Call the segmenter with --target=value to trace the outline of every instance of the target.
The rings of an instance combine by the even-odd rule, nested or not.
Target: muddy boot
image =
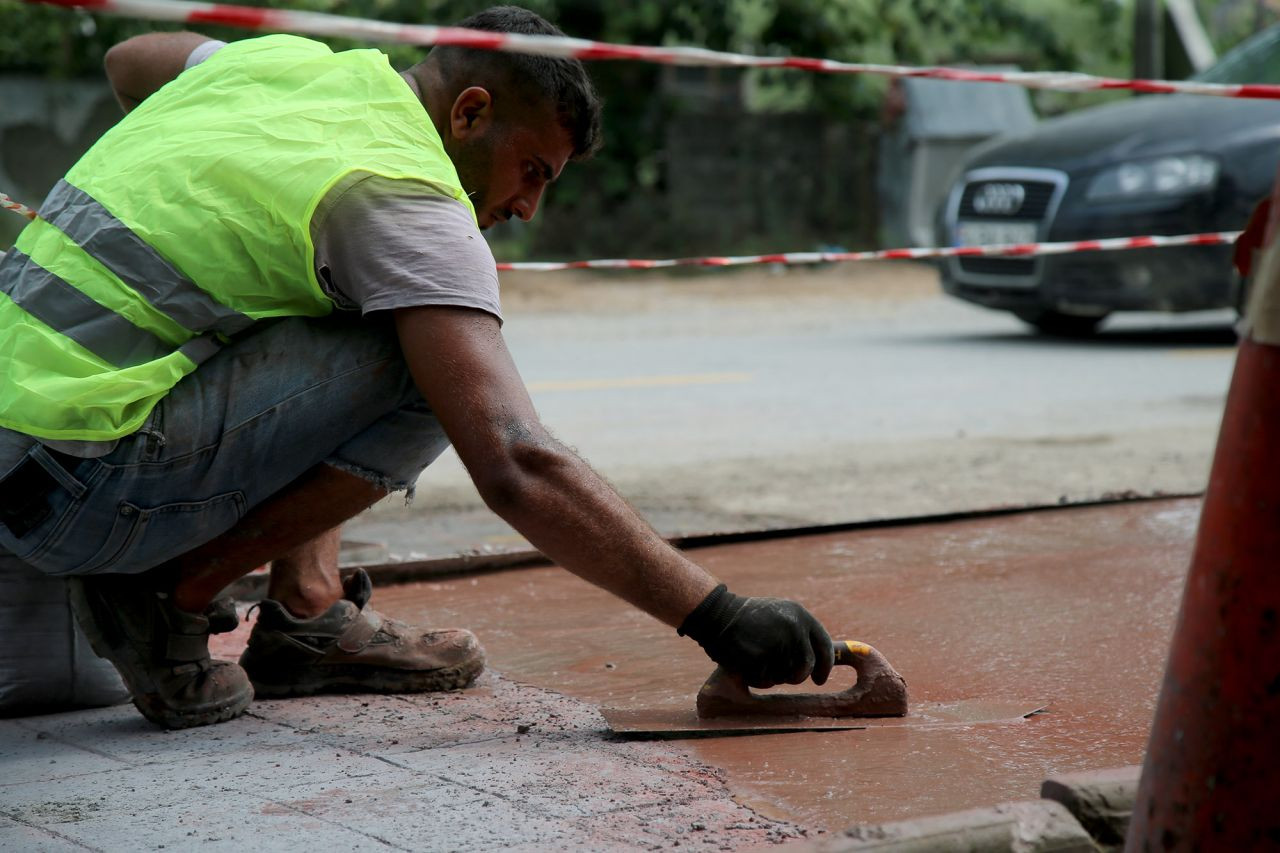
[[[373,589],[366,573],[358,568],[344,583],[345,597],[320,616],[309,619],[294,618],[279,602],[268,599],[260,603],[258,618],[240,662],[250,678],[259,697],[285,697],[325,693],[407,693],[456,689],[468,686],[483,669],[484,653],[473,634],[459,629],[425,630],[385,617],[366,605]]]
[[[215,602],[203,615],[177,610],[168,594],[154,588],[142,577],[126,575],[98,575],[70,579],[71,600],[80,626],[97,654],[113,663],[129,689],[135,706],[150,721],[172,729],[206,725],[238,717],[253,700],[253,689],[243,670],[232,662],[211,660],[208,649],[208,634],[234,629],[237,623],[233,606],[224,601]]]

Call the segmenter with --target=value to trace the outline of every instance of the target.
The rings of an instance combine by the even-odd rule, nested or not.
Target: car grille
[[[1046,216],[1049,205],[1053,197],[1056,186],[1050,182],[985,180],[970,183],[965,188],[960,201],[959,214],[961,218],[970,219],[1015,220],[1041,220]],[[975,198],[986,186],[993,185],[1016,184],[1022,187],[1025,194],[1022,203],[1016,211],[1008,214],[994,214],[987,212],[978,212],[974,203]]]
[[[1024,175],[1012,174],[1005,178],[997,172],[983,175],[981,179],[968,182],[962,191],[955,215],[957,219],[973,222],[1034,222],[1040,224],[1051,215],[1054,201],[1062,185],[1052,180],[1036,180]],[[987,281],[1004,277],[1028,280],[1035,276],[1039,262],[1033,258],[1007,258],[979,257],[975,258],[960,258],[956,262],[959,271],[963,274],[978,276]],[[1015,209],[1005,212],[994,212],[988,208],[980,211],[975,201],[989,185],[1016,186],[1021,188],[1022,199]]]

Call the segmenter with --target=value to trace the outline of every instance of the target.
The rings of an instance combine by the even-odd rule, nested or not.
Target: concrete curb
[[[1156,491],[1145,494],[1133,492],[1107,493],[1095,499],[1069,502],[1025,504],[989,507],[981,509],[825,524],[688,534],[664,537],[676,549],[688,550],[732,544],[875,529],[883,529],[1016,515],[1068,508],[1072,509],[1203,496],[1203,492],[1172,492]],[[377,561],[385,557],[386,547],[378,543],[344,541],[340,565],[345,569],[364,568],[375,587],[551,565],[551,561],[537,550],[483,551],[412,560]],[[224,592],[239,601],[259,601],[265,596],[268,575],[259,571],[233,582]]]
[[[1101,846],[1118,847],[1123,845],[1135,804],[1142,767],[1135,765],[1116,769],[1057,775],[1044,781],[1041,788],[1041,797],[1058,802],[1068,809]]]
[[[856,851],[886,851],[890,853],[1039,853],[1096,853],[1099,849],[1088,833],[1063,805],[1053,801],[1042,800],[1000,804],[996,806],[892,823],[859,825],[816,843],[791,845],[794,850],[810,850],[816,853],[852,853]]]
[[[819,853],[853,853],[857,851],[883,851],[890,853],[1081,853],[1119,850],[1123,844],[1134,808],[1142,767],[1135,766],[1057,775],[1042,782],[1041,800],[1000,804],[995,806],[891,823],[858,825],[818,841],[805,841],[788,845],[789,850]]]

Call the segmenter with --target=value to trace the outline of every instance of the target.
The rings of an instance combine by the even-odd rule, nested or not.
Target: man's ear
[[[474,86],[464,89],[455,100],[450,111],[450,132],[455,139],[462,140],[475,136],[482,135],[493,121],[493,110],[492,97],[486,89]]]

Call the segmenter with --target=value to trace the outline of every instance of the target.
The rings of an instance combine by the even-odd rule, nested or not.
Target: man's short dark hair
[[[551,103],[555,105],[559,122],[570,135],[573,147],[572,160],[589,158],[601,145],[601,102],[582,63],[575,59],[562,59],[509,52],[440,46],[431,51],[427,60],[437,68],[444,84],[454,96],[468,86],[479,85],[501,92],[511,92],[529,103]],[[517,6],[500,6],[485,10],[458,23],[459,27],[495,32],[563,36],[562,31],[535,13]]]

